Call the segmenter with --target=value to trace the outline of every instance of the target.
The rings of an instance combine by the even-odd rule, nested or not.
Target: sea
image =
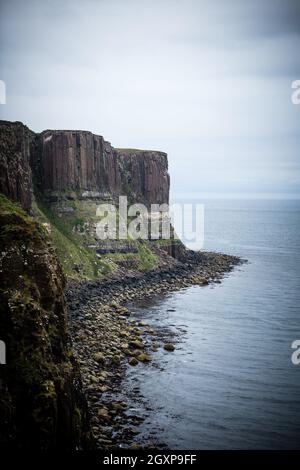
[[[300,200],[204,200],[204,250],[237,255],[247,261],[225,276],[221,283],[185,288],[180,291],[138,302],[132,306],[132,317],[163,330],[168,330],[176,334],[176,349],[172,353],[159,349],[152,364],[141,364],[135,368],[129,368],[125,381],[125,388],[139,390],[143,401],[145,419],[138,429],[136,442],[146,445],[160,444],[170,449],[300,449],[300,365],[292,362],[292,343],[300,338]],[[134,413],[142,405],[133,401],[130,412]]]

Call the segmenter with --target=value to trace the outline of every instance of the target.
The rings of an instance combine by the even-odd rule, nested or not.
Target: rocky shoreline
[[[240,260],[232,256],[189,251],[175,236],[173,227],[168,239],[131,240],[129,244],[119,240],[106,242],[97,238],[97,205],[109,201],[118,204],[120,196],[127,196],[129,203],[143,203],[149,210],[152,204],[168,204],[170,183],[167,155],[161,152],[131,149],[115,149],[101,137],[85,131],[51,130],[36,134],[20,122],[1,121],[0,153],[2,208],[2,275],[3,279],[1,339],[8,345],[9,366],[2,390],[0,411],[4,417],[0,431],[2,441],[25,447],[30,443],[41,449],[70,448],[90,448],[90,423],[97,447],[132,447],[141,417],[129,412],[127,389],[122,397],[121,391],[126,373],[149,363],[155,364],[155,351],[165,347],[166,354],[172,354],[175,339],[131,318],[129,304],[139,299],[160,295],[186,287],[218,282],[224,273],[230,271]],[[68,307],[65,292],[65,279],[69,279],[67,290]]]
[[[216,253],[197,253],[189,252],[186,261],[169,268],[118,278],[69,284],[67,294],[71,318],[71,332],[75,353],[80,366],[83,384],[88,404],[93,435],[97,448],[137,447],[132,438],[138,433],[138,425],[144,418],[127,412],[128,404],[124,398],[120,399],[120,392],[127,367],[136,366],[140,363],[147,363],[152,361],[153,354],[162,347],[167,351],[172,352],[175,346],[158,332],[148,325],[130,318],[130,311],[126,305],[133,301],[177,290],[194,285],[206,285],[213,282],[219,282],[222,277],[243,261],[240,258]]]

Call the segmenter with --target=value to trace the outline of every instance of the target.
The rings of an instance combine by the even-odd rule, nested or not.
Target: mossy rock
[[[128,362],[130,364],[128,365],[135,366],[137,365],[139,361],[134,357],[131,357]]]
[[[87,446],[89,430],[86,403],[82,392],[79,370],[73,355],[68,329],[68,315],[64,294],[65,279],[54,249],[46,231],[39,223],[23,211],[17,204],[13,204],[1,195],[0,200],[0,238],[2,255],[0,261],[0,323],[1,339],[5,341],[7,349],[7,360],[0,383],[0,445],[26,449],[47,450],[59,448],[70,449]]]
[[[175,350],[175,346],[174,345],[170,343],[165,343],[163,347],[164,349],[165,350],[169,352],[173,352]]]

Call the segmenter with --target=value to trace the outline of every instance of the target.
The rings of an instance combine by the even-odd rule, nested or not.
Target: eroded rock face
[[[23,209],[28,210],[30,209],[32,197],[32,181],[30,163],[30,149],[32,141],[36,135],[20,122],[16,122],[0,121],[0,192],[4,194],[12,200],[20,202]]]
[[[0,191],[14,201],[19,201],[25,210],[29,210],[31,206],[33,190],[32,179],[32,173],[38,190],[51,200],[60,199],[65,197],[117,201],[120,195],[127,195],[131,203],[143,203],[147,205],[168,203],[170,181],[168,171],[168,165],[167,154],[162,152],[130,149],[115,149],[101,136],[85,131],[59,130],[48,130],[36,135],[20,122],[0,121]]]
[[[81,388],[80,376],[73,354],[68,331],[67,311],[64,296],[64,277],[52,245],[45,230],[17,206],[0,194],[0,298],[0,325],[1,339],[7,345],[7,365],[1,365],[0,396],[0,447],[31,448],[46,450],[57,448],[70,449],[87,446],[90,442],[86,407]],[[19,202],[25,211],[30,212],[35,192],[37,202],[40,195],[46,203],[62,199],[84,199],[89,207],[96,203],[90,200],[117,200],[119,195],[127,195],[132,203],[158,204],[167,203],[169,196],[169,181],[167,155],[161,152],[115,149],[101,137],[85,131],[45,131],[40,134],[35,134],[22,124],[0,121],[0,191],[13,201]]]
[[[169,180],[167,156],[164,152],[131,150],[116,150],[100,136],[84,131],[48,131],[40,134],[36,154],[34,161],[39,163],[37,167],[40,172],[39,179],[42,190],[51,195],[61,192],[78,192],[78,197],[116,200],[119,195],[127,195],[131,201],[149,204],[156,204],[168,203],[169,197]]]
[[[41,182],[42,189],[46,191],[65,191],[69,190],[78,191],[86,191],[95,192],[101,194],[107,192],[115,193],[119,191],[121,178],[119,169],[116,163],[115,153],[109,143],[104,141],[103,137],[94,135],[90,132],[82,131],[45,131],[40,134],[39,139],[38,151],[40,160]]]
[[[1,339],[6,345],[6,365],[1,365],[0,396],[0,448],[15,448],[45,450],[61,448],[65,450],[86,447],[89,441],[86,404],[82,393],[80,374],[73,354],[68,331],[68,317],[64,293],[65,281],[53,247],[45,230],[32,218],[28,216],[14,204],[1,195],[0,200],[0,242],[1,246],[0,269],[1,300],[0,305],[0,325]]]
[[[170,180],[168,170],[168,165],[167,154],[162,152],[154,151],[122,150],[116,150],[118,166],[121,170],[122,179],[122,193],[127,194],[131,197],[134,202],[142,202],[147,205],[154,204],[169,204],[169,194]]]

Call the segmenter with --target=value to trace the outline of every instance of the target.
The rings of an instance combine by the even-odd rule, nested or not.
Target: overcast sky
[[[7,105],[0,105],[0,118],[22,121],[35,131],[51,128],[86,129],[102,135],[115,146],[157,149],[168,152],[173,192],[268,194],[300,194],[300,107],[291,103],[291,82],[300,78],[300,0],[59,0],[0,0],[0,78],[6,82]]]

